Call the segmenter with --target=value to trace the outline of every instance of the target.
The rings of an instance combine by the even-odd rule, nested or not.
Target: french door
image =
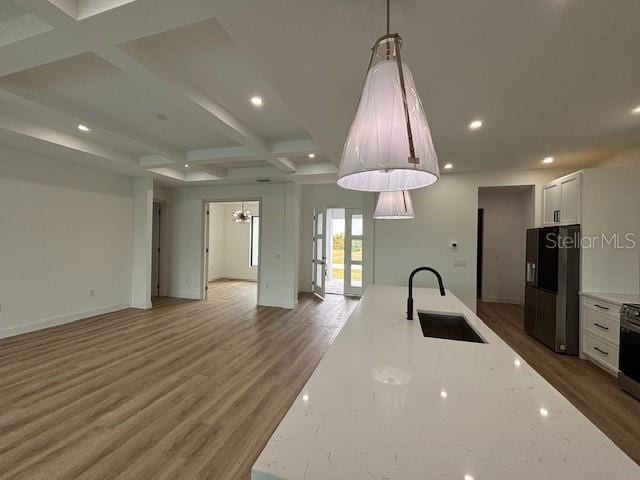
[[[314,209],[313,226],[313,259],[312,266],[313,270],[312,275],[312,292],[324,299],[326,291],[326,273],[327,265],[326,258],[327,244],[326,240],[327,222],[326,207]]]
[[[364,224],[364,217],[361,209],[347,208],[345,211],[345,239],[344,284],[344,294],[358,296],[362,295],[363,287],[363,256],[366,252],[363,251]]]

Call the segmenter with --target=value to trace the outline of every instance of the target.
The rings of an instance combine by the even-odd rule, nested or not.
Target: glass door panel
[[[313,227],[313,247],[312,270],[312,292],[323,298],[324,298],[326,290],[326,243],[325,239],[326,233],[326,207],[322,207],[314,210]]]
[[[363,256],[366,252],[363,252],[364,217],[361,209],[346,209],[345,214],[345,255],[344,292],[348,295],[361,295],[363,288]]]

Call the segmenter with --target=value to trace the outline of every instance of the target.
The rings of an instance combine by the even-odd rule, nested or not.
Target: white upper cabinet
[[[551,183],[543,187],[543,225],[551,225],[557,223],[557,219],[560,211],[560,185],[557,183]]]
[[[557,179],[551,182],[543,187],[543,216],[542,221],[543,225],[562,225],[577,224],[581,223],[581,192],[582,172],[576,172]]]

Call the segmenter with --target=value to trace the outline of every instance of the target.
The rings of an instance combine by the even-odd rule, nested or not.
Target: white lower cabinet
[[[587,358],[614,375],[618,375],[619,355],[619,340],[620,322],[619,317],[620,305],[585,296],[582,296],[580,317],[581,321],[581,350],[582,356]]]

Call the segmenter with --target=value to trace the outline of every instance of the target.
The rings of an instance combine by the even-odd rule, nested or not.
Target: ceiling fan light
[[[374,219],[411,219],[415,217],[410,192],[408,191],[391,191],[389,192],[382,192],[379,194],[374,213]]]
[[[439,177],[438,162],[425,112],[415,86],[411,72],[408,66],[402,62],[402,70],[408,110],[405,111],[398,59],[387,59],[372,65],[368,71],[357,111],[346,140],[338,172],[338,185],[347,189],[378,192],[410,190],[427,186],[437,181]],[[414,147],[414,158],[417,163],[410,163],[409,128]],[[410,128],[407,122],[407,113],[409,120]]]

